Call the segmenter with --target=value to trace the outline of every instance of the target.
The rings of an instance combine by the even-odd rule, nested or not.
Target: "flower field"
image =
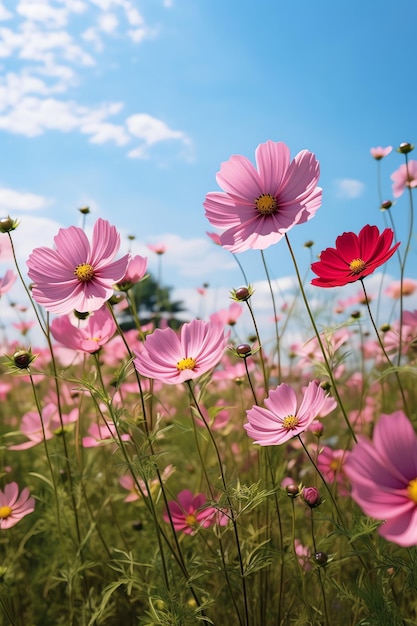
[[[397,149],[401,164],[392,174],[392,200],[378,197],[377,225],[365,223],[359,232],[344,232],[321,253],[312,252],[311,272],[303,279],[290,238],[292,228],[321,216],[320,166],[314,154],[304,149],[292,159],[286,144],[269,141],[257,147],[254,165],[248,157],[235,155],[222,164],[216,178],[221,191],[208,192],[204,204],[207,220],[217,231],[209,236],[239,261],[239,252],[277,247],[291,257],[298,286],[291,303],[282,302],[265,265],[275,319],[261,325],[255,316],[256,285],[246,284],[230,287],[230,301],[208,317],[174,324],[158,304],[141,320],[139,287],[149,281],[146,258],[121,254],[118,227],[98,217],[89,237],[83,225],[59,229],[50,247],[34,247],[23,269],[17,261],[13,233],[20,225],[9,215],[0,220],[0,237],[10,242],[15,262],[0,281],[1,306],[17,280],[22,284],[31,318],[21,325],[19,341],[3,341],[0,386],[2,404],[0,484],[0,623],[18,626],[194,626],[198,624],[249,626],[324,625],[391,626],[417,624],[417,309],[407,305],[417,291],[413,190],[417,185],[417,162],[409,158],[414,146],[404,143]],[[396,210],[408,213],[408,231],[399,242],[396,230]],[[333,292],[341,294],[354,282],[358,295],[334,305]],[[370,150],[378,168],[393,149],[377,147]],[[384,287],[385,263],[394,265],[399,279]],[[243,310],[251,322],[251,333],[242,337],[240,323]],[[28,338],[35,324],[43,339],[32,346]],[[152,250],[163,263],[163,243]],[[301,342],[293,333],[294,326],[304,329]],[[372,298],[366,285],[374,277]]]

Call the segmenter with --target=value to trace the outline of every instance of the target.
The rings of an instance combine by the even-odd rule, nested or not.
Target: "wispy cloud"
[[[27,192],[18,191],[10,188],[0,187],[0,214],[12,213],[14,215],[18,211],[30,211],[42,209],[48,206],[52,203],[52,200],[40,195]]]
[[[358,180],[354,179],[345,178],[343,179],[337,179],[334,183],[335,188],[337,197],[342,198],[350,199],[354,199],[359,197],[363,194],[365,187],[364,183]]]
[[[186,156],[191,149],[191,140],[184,131],[173,129],[164,121],[144,112],[133,113],[126,118],[122,116],[124,102],[83,103],[81,93],[84,81],[91,76],[98,60],[97,56],[105,51],[108,41],[115,38],[127,45],[137,46],[146,38],[155,37],[157,31],[149,25],[131,0],[60,0],[59,6],[52,6],[51,0],[18,0],[13,10],[6,9],[0,0],[0,55],[6,70],[0,80],[0,130],[33,138],[49,131],[76,132],[87,135],[91,143],[101,144],[111,142],[118,146],[130,145],[127,155],[131,158],[148,158],[152,155],[154,146],[170,141],[179,146],[179,153]]]

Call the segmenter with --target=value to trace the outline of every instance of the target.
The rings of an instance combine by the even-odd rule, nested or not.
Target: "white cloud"
[[[12,18],[12,14],[5,8],[4,4],[0,1],[0,21],[4,21]]]
[[[339,179],[335,181],[336,193],[338,197],[343,198],[352,199],[360,197],[363,193],[365,186],[361,181],[354,179],[344,178],[346,179]]]
[[[43,196],[31,193],[18,191],[10,188],[0,187],[0,214],[11,214],[13,218],[17,211],[29,211],[42,209],[51,204],[51,200]]]
[[[104,13],[106,14],[99,16],[98,23],[100,30],[106,33],[113,33],[117,28],[119,22],[117,18],[114,14],[110,13]]]
[[[127,38],[137,44],[154,33],[131,0],[17,0],[13,12],[6,10],[0,0],[0,19],[14,16],[15,20],[12,27],[0,26],[0,58],[5,59],[5,71],[0,78],[0,130],[33,138],[49,131],[78,132],[88,136],[90,143],[97,144],[111,142],[120,147],[139,139],[140,145],[133,146],[127,155],[131,158],[149,158],[149,148],[162,142],[173,141],[182,146],[180,154],[186,158],[192,142],[183,131],[172,129],[163,121],[144,113],[136,113],[126,119],[110,119],[119,113],[123,105],[117,102],[90,104],[86,106],[80,103],[78,87],[90,69],[96,66],[96,54],[104,50],[109,37],[117,37],[119,41]],[[71,16],[86,13],[86,19],[75,21],[78,32],[72,28]]]
[[[57,27],[62,27],[66,25],[67,21],[67,11],[63,8],[51,7],[47,0],[20,0],[17,5],[16,12],[28,20],[45,23],[45,24]]]
[[[187,135],[181,131],[174,130],[168,127],[163,121],[144,113],[129,116],[126,120],[126,125],[130,133],[135,137],[143,140],[145,145],[132,150],[127,155],[132,158],[144,158],[147,154],[145,147],[150,147],[162,141],[173,140],[181,141],[186,146],[190,146],[191,142]]]

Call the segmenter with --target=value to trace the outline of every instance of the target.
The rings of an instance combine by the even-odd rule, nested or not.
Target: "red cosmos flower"
[[[378,267],[390,259],[401,243],[397,243],[391,248],[394,235],[393,231],[387,228],[380,234],[377,226],[365,225],[357,236],[354,232],[345,232],[336,239],[336,248],[326,248],[320,255],[320,260],[312,264],[311,269],[319,277],[312,280],[311,284],[322,287],[330,287],[343,286],[361,279],[370,274]]]

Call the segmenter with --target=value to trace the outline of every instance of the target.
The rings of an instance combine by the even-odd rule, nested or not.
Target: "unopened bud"
[[[381,203],[381,210],[385,210],[383,211],[390,209],[392,206],[392,201],[388,200],[386,200]]]
[[[314,487],[304,487],[302,493],[302,497],[305,503],[311,508],[318,507],[321,503],[321,498],[318,489]]]
[[[246,357],[250,355],[252,353],[251,348],[249,344],[241,344],[236,347],[236,353],[240,356]]]
[[[316,564],[320,566],[321,567],[326,565],[328,561],[328,556],[326,553],[322,552],[316,552],[314,557]]]
[[[407,154],[413,150],[414,149],[414,145],[409,143],[410,142],[402,142],[397,150],[398,152],[403,154]]]
[[[17,228],[19,224],[19,220],[14,220],[9,216],[5,217],[0,219],[0,232],[5,233],[11,232]]]

